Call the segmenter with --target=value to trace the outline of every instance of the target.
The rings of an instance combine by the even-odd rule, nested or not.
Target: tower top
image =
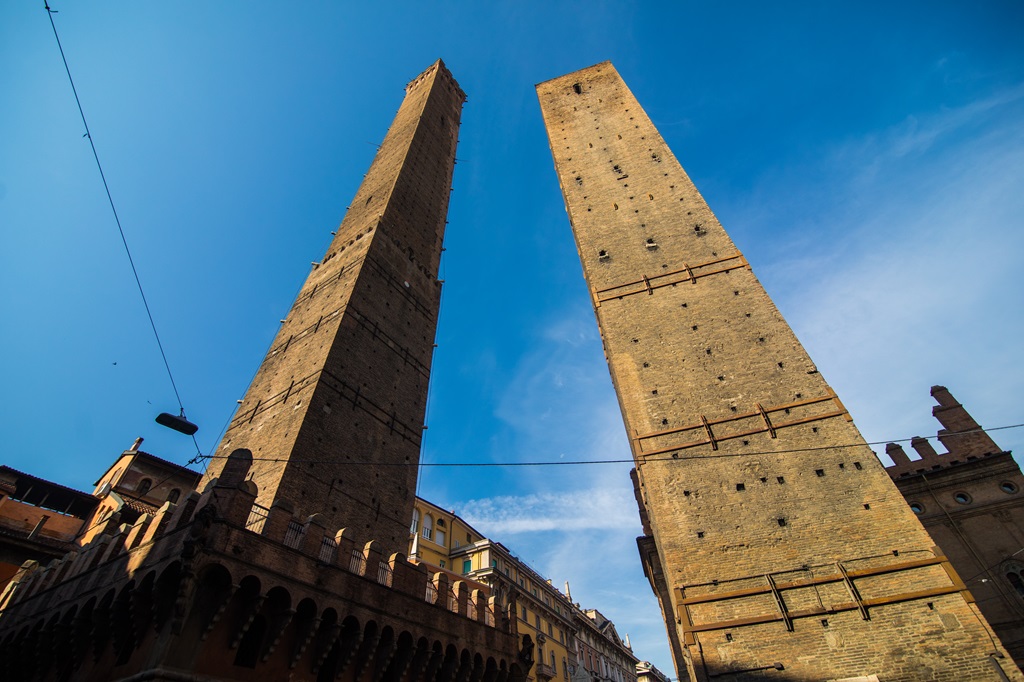
[[[408,83],[405,89],[407,95],[418,85],[436,74],[440,77],[442,83],[455,93],[458,103],[464,103],[467,99],[465,92],[461,89],[451,72],[447,68],[442,59],[439,58],[418,76]]]

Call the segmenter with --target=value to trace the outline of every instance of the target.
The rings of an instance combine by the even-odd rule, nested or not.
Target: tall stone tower
[[[1010,680],[1024,679],[994,638],[963,583],[934,545],[753,273],[612,65],[606,62],[536,86],[554,160],[634,456],[637,493],[645,536],[638,540],[647,573],[661,602],[681,677],[685,668],[694,679],[867,680],[997,680],[1000,665]]]
[[[347,525],[363,537],[376,538],[387,553],[405,550],[412,510],[441,287],[437,276],[450,193],[461,108],[466,96],[440,60],[406,86],[406,96],[326,254],[312,269],[216,452],[222,457],[241,447],[251,451],[254,458],[251,476],[259,488],[258,504],[269,507],[276,503],[290,505],[299,516],[319,513],[327,526]],[[218,476],[226,460],[214,459],[205,478]]]

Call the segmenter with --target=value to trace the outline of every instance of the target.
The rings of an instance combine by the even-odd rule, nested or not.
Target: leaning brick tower
[[[754,274],[612,65],[606,62],[536,86],[552,152],[635,461],[634,481],[645,535],[638,541],[646,572],[661,603],[681,680],[686,669],[693,679],[866,680],[1024,680],[977,610],[970,593],[928,536]]]
[[[260,489],[257,505],[289,505],[300,517],[318,512],[327,526],[347,525],[363,537],[378,539],[386,553],[405,550],[411,517],[441,288],[437,275],[451,187],[461,108],[466,96],[440,60],[407,85],[405,98],[323,259],[313,267],[216,452],[222,457],[241,447],[254,455],[251,477]],[[219,476],[225,459],[214,459],[205,479]]]

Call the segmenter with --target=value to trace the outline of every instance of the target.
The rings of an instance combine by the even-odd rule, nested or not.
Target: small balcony
[[[555,669],[549,665],[537,661],[534,668],[535,678],[539,681],[545,681],[553,679],[557,674]]]

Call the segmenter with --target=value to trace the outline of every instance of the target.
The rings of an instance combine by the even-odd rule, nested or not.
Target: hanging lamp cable
[[[154,320],[153,315],[144,291],[138,271],[128,245],[98,154],[66,57],[55,24],[53,16],[57,11],[50,8],[48,1],[44,0],[44,6],[47,12],[62,59],[85,130],[85,136],[89,142],[119,234],[131,267],[152,330],[172,388],[179,406],[181,418],[185,418],[185,410]],[[197,450],[201,454],[198,443],[193,434],[192,438]]]

